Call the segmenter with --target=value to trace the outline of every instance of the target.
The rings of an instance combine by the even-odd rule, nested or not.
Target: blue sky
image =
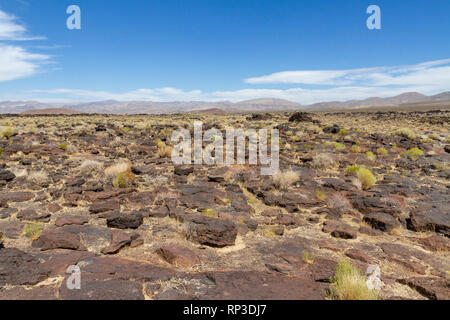
[[[450,90],[450,0],[390,0],[386,1],[334,0],[176,0],[130,0],[0,0],[0,100],[85,101],[114,99],[127,100],[177,101],[182,100],[241,100],[264,97],[284,98],[306,104],[320,101],[357,99],[372,96],[390,96],[408,91],[432,94]],[[366,27],[367,7],[374,4],[381,8],[382,30],[370,30]],[[68,30],[66,8],[74,4],[81,8],[81,30]]]

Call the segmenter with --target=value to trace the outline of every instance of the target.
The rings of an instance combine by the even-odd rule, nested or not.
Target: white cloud
[[[345,86],[329,89],[307,89],[301,88],[279,89],[247,89],[232,91],[201,92],[200,90],[188,91],[172,88],[146,89],[142,89],[121,93],[114,93],[106,91],[96,91],[65,89],[41,90],[34,90],[29,93],[43,95],[43,99],[34,95],[30,98],[45,101],[94,101],[107,100],[130,101],[149,101],[160,102],[183,101],[208,101],[212,102],[223,101],[230,101],[235,102],[245,100],[261,98],[273,98],[284,99],[300,103],[305,105],[319,102],[330,101],[342,101],[356,99],[364,99],[370,97],[389,97],[412,91],[419,92],[425,94],[435,94],[445,90],[433,90],[436,88],[427,86],[401,87],[392,88],[384,87]],[[53,98],[49,99],[48,94],[52,94]]]
[[[22,41],[44,39],[41,37],[27,37],[26,34],[27,30],[24,26],[17,23],[15,17],[0,10],[0,82],[10,81],[30,76],[38,72],[42,64],[49,62],[50,56],[47,55],[31,53],[21,46],[5,44],[5,41]]]
[[[440,87],[444,85],[450,89],[450,59],[445,59],[405,66],[383,67],[341,70],[335,70],[291,71],[279,72],[264,76],[245,79],[245,82],[251,84],[295,84],[318,85],[345,86],[390,86],[394,85],[405,86],[414,85],[418,86],[429,85]]]
[[[0,10],[0,40],[18,41],[35,40],[42,40],[46,37],[30,37],[25,35],[27,30],[26,27],[18,23],[16,17],[12,15]]]
[[[179,89],[166,87],[167,88],[145,89],[139,89],[123,93],[114,93],[106,91],[76,90],[78,89],[64,89],[64,88],[48,90],[33,90],[29,93],[42,94],[49,94],[62,96],[64,100],[71,99],[74,101],[82,100],[84,101],[101,100],[136,101],[152,101],[156,102],[179,101],[185,101],[208,100],[208,97],[199,90],[189,91],[184,91]]]
[[[49,57],[45,55],[39,54],[35,54],[28,52],[24,49],[20,47],[16,46],[2,45],[0,43],[0,82],[13,80],[30,76],[38,72],[41,63],[44,63]]]

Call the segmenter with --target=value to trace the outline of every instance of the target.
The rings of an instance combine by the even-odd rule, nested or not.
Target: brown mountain
[[[40,109],[28,110],[21,113],[21,114],[26,115],[70,115],[83,114],[83,112],[65,108],[50,108],[46,109]]]

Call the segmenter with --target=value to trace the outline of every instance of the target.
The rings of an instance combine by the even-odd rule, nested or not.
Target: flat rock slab
[[[450,251],[450,239],[438,235],[434,235],[427,238],[421,238],[417,240],[420,244],[421,244],[427,249],[431,251],[438,252],[446,252]]]
[[[434,205],[432,204],[423,205],[419,208],[413,210],[410,215],[411,223],[411,229],[415,231],[434,231],[438,233],[442,233],[448,237],[450,237],[450,212],[448,209],[448,205],[443,203]]]
[[[67,225],[81,225],[85,224],[89,222],[89,220],[87,217],[79,216],[62,216],[55,221],[55,225],[58,227],[61,227]]]
[[[450,300],[450,284],[446,280],[441,278],[427,277],[411,277],[413,278],[401,279],[399,281],[400,283],[405,284],[412,288],[424,296],[432,300]]]
[[[136,233],[129,234],[118,230],[113,230],[111,233],[111,242],[109,246],[104,248],[101,252],[104,254],[113,254],[117,253],[123,248],[127,246],[131,246],[133,242],[136,242],[140,236]]]
[[[328,233],[330,233],[333,237],[345,239],[356,239],[357,237],[357,230],[354,228],[342,222],[334,220],[325,221],[322,231]]]
[[[279,273],[271,273],[252,271],[225,271],[223,272],[211,272],[203,275],[203,281],[213,283],[213,285],[208,285],[204,292],[199,295],[189,297],[204,300],[323,300],[324,291],[328,286],[322,283],[315,282],[312,278],[308,277],[287,276]],[[194,278],[198,278],[202,275],[195,275]],[[156,295],[155,299],[160,298]],[[165,297],[166,299],[171,297]]]
[[[120,210],[120,204],[118,200],[111,200],[107,201],[97,202],[91,205],[89,209],[90,213],[95,214],[111,211],[118,210]]]
[[[100,280],[90,277],[85,277],[81,276],[81,289],[77,290],[69,290],[65,284],[65,280],[59,290],[60,298],[64,300],[144,300],[144,296],[142,290],[142,285],[136,282],[125,280],[119,280],[115,279],[107,280]]]
[[[88,250],[92,252],[99,253],[101,252],[101,250],[110,244],[111,234],[111,229],[104,227],[86,224],[84,225],[68,225],[61,227],[62,231],[81,237],[81,244]]]
[[[168,244],[158,248],[157,252],[161,257],[169,263],[179,266],[187,267],[191,267],[195,265],[199,265],[201,263],[199,257],[191,250],[185,247],[180,246],[175,244]]]
[[[363,220],[374,228],[383,231],[390,231],[397,227],[401,226],[400,225],[396,218],[389,214],[381,212],[374,212],[367,214],[363,219]]]
[[[56,300],[58,299],[57,295],[58,289],[53,287],[39,287],[30,289],[26,289],[22,287],[12,287],[14,288],[5,289],[0,291],[0,300],[24,300],[28,301],[33,300]]]
[[[28,201],[34,198],[34,194],[30,192],[2,192],[4,193],[0,193],[0,203],[1,201],[12,202],[23,202]]]
[[[49,271],[44,268],[40,262],[39,259],[34,256],[14,248],[2,248],[0,251],[0,286],[7,284],[8,285],[34,285],[44,280],[48,277]]]
[[[60,228],[52,229],[44,230],[41,234],[39,238],[33,242],[32,246],[35,247],[40,248],[42,251],[56,249],[65,249],[85,251],[85,247],[81,244],[79,235],[73,234],[65,231]]]
[[[50,220],[51,214],[49,213],[39,213],[34,210],[30,209],[25,209],[27,210],[21,210],[17,215],[17,219],[21,220],[30,221],[49,222]]]

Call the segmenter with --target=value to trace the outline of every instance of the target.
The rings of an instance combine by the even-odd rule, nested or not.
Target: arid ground
[[[113,116],[101,115],[45,116],[1,116],[0,122],[0,299],[337,299],[335,281],[338,264],[347,261],[365,277],[369,266],[379,266],[381,283],[376,299],[450,299],[450,167],[450,111],[407,112],[227,114],[223,115],[203,114]],[[280,129],[280,174],[262,177],[258,166],[248,165],[219,166],[195,165],[174,166],[171,160],[171,132],[179,127],[191,129],[195,120],[204,121],[204,130],[213,127],[224,130],[228,127],[248,129]],[[67,268],[74,265],[81,269],[81,289],[67,288]]]

